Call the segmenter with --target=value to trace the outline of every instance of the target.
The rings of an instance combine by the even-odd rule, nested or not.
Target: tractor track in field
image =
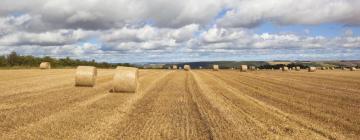
[[[271,98],[278,101],[282,100],[283,103],[288,103],[290,99],[293,103],[290,105],[304,105],[309,101],[309,97],[311,97],[310,100],[321,99],[314,102],[312,102],[311,106],[316,107],[331,106],[331,110],[332,109],[348,107],[357,107],[353,105],[357,102],[356,96],[350,96],[348,95],[344,96],[340,91],[336,91],[329,89],[323,89],[319,93],[319,87],[301,83],[299,80],[298,83],[290,82],[291,81],[286,79],[280,80],[264,77],[258,77],[252,74],[227,73],[222,75],[216,75],[219,77],[223,76],[228,77],[229,81],[233,80],[234,82],[241,83],[242,88],[252,88],[257,90],[262,89],[273,94],[267,94],[263,92],[250,92],[255,96],[257,95],[263,98]],[[346,100],[349,102],[334,102],[337,100]],[[301,107],[296,110],[304,110],[303,106],[299,106]],[[291,99],[295,96],[297,100]],[[236,75],[235,78],[230,75]],[[257,85],[261,84],[261,86]],[[328,94],[331,93],[331,95]]]
[[[308,73],[300,72],[285,72],[281,73],[268,73],[268,75],[261,74],[256,76],[257,77],[267,78],[266,80],[272,79],[273,80],[279,80],[281,81],[288,80],[289,82],[294,81],[298,84],[307,84],[311,83],[311,86],[316,86],[321,87],[325,89],[327,88],[330,89],[342,91],[347,91],[345,93],[349,92],[354,94],[351,95],[356,95],[360,93],[360,89],[359,84],[360,86],[360,80],[351,80],[353,79],[340,80],[344,78],[343,77],[339,77],[333,76],[335,77],[323,76],[320,77],[316,75],[313,75],[313,73],[309,73],[312,75],[308,75]],[[250,76],[255,76],[253,72]]]
[[[156,91],[160,90],[164,87],[158,85],[163,85],[170,80],[170,79],[169,75],[173,72],[169,71],[161,75],[162,76],[157,76],[150,79],[146,88],[140,88],[136,94],[130,99],[126,101],[119,106],[113,109],[113,113],[96,121],[91,125],[95,126],[82,132],[88,134],[82,136],[81,135],[82,139],[96,139],[105,138],[110,139],[114,138],[114,133],[118,133],[122,131],[117,129],[118,125],[125,121],[125,120],[129,118],[128,114],[132,112],[136,108],[136,104],[137,104],[146,97],[143,96],[145,96],[154,90]],[[152,80],[152,79],[156,79],[157,80]],[[139,83],[142,85],[144,84]]]
[[[245,74],[225,73],[221,75],[220,74],[212,73],[219,78],[223,78],[228,83],[232,83],[232,85],[236,85],[235,87],[242,90],[247,89],[251,91],[246,93],[256,98],[258,98],[271,104],[271,105],[275,105],[286,111],[295,113],[304,117],[314,120],[318,122],[322,122],[321,125],[332,124],[331,126],[335,125],[339,127],[348,131],[360,132],[359,127],[354,127],[354,122],[356,125],[356,116],[358,116],[359,112],[357,109],[360,105],[356,105],[356,101],[353,101],[352,96],[345,95],[331,90],[327,91],[315,90],[313,90],[317,87],[312,87],[308,90],[293,90],[299,88],[294,86],[299,86],[303,84],[294,83],[288,86],[284,86],[280,84],[275,84],[278,82],[284,83],[288,82],[285,80],[277,81],[279,80],[268,81],[272,77],[268,78],[263,77],[258,79],[253,76],[248,76],[254,74]],[[325,94],[341,94],[338,96],[344,96],[341,98],[338,97],[334,98],[328,98],[324,95],[320,96],[318,94],[322,92]],[[344,117],[339,118],[338,115],[343,114],[349,114],[348,109],[353,110],[352,115],[342,116]],[[238,74],[237,78],[231,78]],[[248,75],[244,77],[239,75]],[[350,102],[341,102],[345,100]],[[265,92],[258,92],[260,91],[267,91]],[[285,90],[290,89],[292,90]]]
[[[266,102],[270,105],[278,107],[278,108],[287,112],[290,112],[297,117],[304,119],[312,123],[317,124],[314,126],[322,126],[322,129],[326,128],[329,133],[333,133],[337,136],[344,137],[342,132],[349,132],[358,133],[360,128],[353,125],[359,123],[356,118],[357,114],[357,107],[351,104],[348,104],[338,107],[334,104],[333,106],[329,104],[335,101],[322,102],[324,98],[313,96],[312,95],[319,93],[320,91],[311,93],[312,98],[301,98],[293,95],[306,95],[309,93],[303,92],[298,92],[299,90],[295,90],[298,94],[293,94],[294,91],[286,91],[286,86],[281,86],[269,85],[269,83],[262,81],[266,81],[272,78],[267,77],[262,79],[255,79],[251,76],[247,77],[235,76],[236,75],[254,75],[251,73],[243,73],[239,74],[231,73],[226,73],[220,74],[215,72],[214,74],[218,78],[231,85],[235,88],[242,91],[247,94],[255,98]],[[348,108],[356,112],[351,112],[352,116],[344,108]],[[349,114],[348,116],[338,117],[343,114]],[[292,85],[300,85],[295,83]],[[335,128],[332,126],[338,126]]]
[[[212,137],[207,134],[207,128],[202,119],[193,101],[189,95],[189,92],[185,92],[187,87],[186,76],[186,72],[173,72],[165,79],[161,83],[162,86],[150,91],[142,97],[139,101],[134,104],[134,108],[126,116],[121,122],[109,136],[116,139],[172,139],[182,138],[183,139],[208,139]]]
[[[14,120],[13,123],[17,124],[20,120],[25,124],[13,125],[17,127],[7,133],[6,132],[6,137],[18,138],[20,137],[25,138],[26,134],[30,134],[26,136],[32,136],[40,138],[41,135],[35,135],[34,132],[36,130],[41,130],[35,132],[47,131],[52,130],[52,123],[54,122],[70,116],[77,112],[79,108],[85,108],[95,102],[109,96],[109,91],[111,82],[112,74],[110,74],[99,76],[97,82],[97,86],[93,88],[83,87],[74,87],[73,84],[64,90],[56,91],[52,93],[47,93],[45,99],[52,99],[49,97],[53,97],[55,93],[59,95],[58,97],[54,97],[54,100],[47,101],[40,103],[30,106],[32,108],[16,108],[24,110],[24,113],[27,113],[28,109],[32,113],[42,111],[43,114],[39,114],[42,116],[34,117],[38,119],[32,120],[24,120],[20,117],[18,121]],[[6,116],[10,116],[10,113],[2,111],[4,112],[0,112],[8,115]],[[46,125],[50,126],[48,130],[42,128],[47,126]],[[10,118],[3,121],[9,121]],[[41,110],[37,111],[39,107]],[[37,113],[32,115],[38,115]],[[11,128],[10,126],[6,128]],[[45,136],[46,132],[43,136]]]
[[[339,95],[328,95],[330,91],[334,92],[331,94],[338,92],[338,91],[331,90],[329,91],[323,92],[316,91],[314,90],[316,86],[306,84],[302,84],[301,81],[297,81],[300,83],[293,83],[289,84],[290,80],[277,80],[269,78],[263,77],[253,76],[244,74],[234,73],[225,74],[219,75],[214,73],[214,75],[215,75],[219,78],[225,79],[229,81],[233,81],[232,83],[236,82],[246,87],[243,88],[248,88],[261,89],[265,90],[269,92],[273,92],[275,94],[271,94],[272,99],[273,98],[278,97],[289,97],[289,92],[291,96],[296,96],[298,100],[299,99],[304,99],[308,100],[308,96],[314,97],[321,98],[322,101],[318,101],[324,103],[330,103],[334,101],[334,99],[341,98]],[[344,104],[348,105],[356,102],[356,99],[346,98],[345,99],[353,102],[347,103]],[[335,105],[331,104],[326,104],[335,107],[340,105],[338,104]],[[236,75],[236,78],[230,76],[235,75]],[[260,83],[262,86],[258,86]],[[256,92],[254,93],[258,93],[260,92]],[[301,102],[297,103],[301,104]],[[317,101],[315,104],[318,103]],[[225,77],[227,78],[222,78]],[[290,90],[285,90],[288,89]]]
[[[271,130],[267,132],[273,132],[273,135],[265,134],[272,137],[276,137],[276,135],[281,136],[285,133],[285,135],[292,135],[296,137],[301,136],[309,136],[321,138],[321,137],[330,139],[334,139],[337,137],[343,137],[341,136],[333,136],[332,133],[326,131],[325,129],[314,126],[310,123],[295,116],[284,112],[277,108],[267,104],[263,102],[245,94],[233,87],[227,83],[222,79],[213,76],[208,72],[204,72],[202,77],[206,77],[213,80],[216,85],[221,85],[222,88],[229,92],[222,92],[224,97],[234,104],[238,108],[242,108],[246,116],[250,118],[254,118],[251,120],[256,124],[260,126],[264,129]],[[267,113],[266,117],[261,117],[262,113]]]
[[[0,139],[126,139],[258,139],[360,139],[360,110],[357,110],[360,106],[360,73],[347,71],[318,71],[313,73],[294,71],[285,72],[277,71],[264,71],[242,72],[227,70],[214,71],[208,70],[193,70],[189,71],[177,70],[139,70],[139,81],[137,93],[110,93],[112,78],[115,70],[99,69],[96,87],[74,87],[74,69],[35,70],[1,70],[0,75],[0,134]]]

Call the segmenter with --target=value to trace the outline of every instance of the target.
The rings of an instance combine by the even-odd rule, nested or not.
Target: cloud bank
[[[48,55],[59,57],[64,57],[68,56],[83,59],[96,59],[100,61],[123,62],[152,61],[187,61],[210,60],[241,60],[252,59],[256,60],[279,59],[360,59],[360,38],[352,28],[358,28],[360,24],[360,0],[304,0],[300,2],[293,0],[227,0],[223,1],[213,0],[204,1],[196,0],[176,0],[172,1],[162,0],[108,0],[104,1],[96,0],[73,1],[67,0],[39,0],[25,1],[3,0],[0,3],[0,50],[3,55],[13,50],[23,54],[29,54],[41,56]],[[289,26],[294,25],[319,26],[326,24],[335,24],[344,28],[351,28],[345,30],[343,34],[332,37],[310,34],[311,30],[305,29],[307,34],[278,32],[274,33],[262,32],[253,32],[257,27],[269,22],[277,26]]]

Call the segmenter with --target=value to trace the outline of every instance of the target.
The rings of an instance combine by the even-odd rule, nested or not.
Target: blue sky
[[[295,25],[277,25],[270,22],[267,22],[262,24],[254,29],[255,32],[260,34],[263,33],[283,33],[283,32],[287,33],[291,33],[302,34],[312,36],[316,36],[333,37],[342,36],[346,30],[350,30],[352,31],[354,36],[359,36],[360,34],[360,27],[358,26],[348,26],[341,24],[334,23],[330,23],[315,25],[303,25],[299,24]],[[306,30],[310,31],[307,34]]]
[[[193,0],[177,0],[171,1],[161,0],[153,1],[109,0],[105,2],[98,0],[87,0],[81,1],[59,0],[45,1],[41,0],[25,1],[1,0],[0,5],[0,56],[15,51],[23,55],[50,56],[59,58],[68,57],[79,59],[112,62],[153,62],[212,61],[231,60],[235,61],[266,60],[347,60],[360,59],[360,1],[340,0],[305,0],[300,2],[295,0],[284,1],[274,0],[265,1],[261,0],[229,0],[225,1],[211,0],[207,1]]]

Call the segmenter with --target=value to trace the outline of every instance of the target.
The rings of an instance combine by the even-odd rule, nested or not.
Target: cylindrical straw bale
[[[78,66],[76,70],[75,81],[75,86],[87,86],[91,87],[95,85],[96,78],[97,74],[97,70],[96,67],[90,66]]]
[[[184,65],[184,70],[189,71],[191,69],[190,65]]]
[[[288,71],[289,70],[288,67],[282,67],[282,71]]]
[[[242,72],[246,72],[248,68],[248,66],[246,65],[241,65],[240,68],[241,73]]]
[[[350,69],[351,71],[355,71],[358,70],[354,67],[351,67]]]
[[[40,67],[40,69],[51,69],[51,65],[50,62],[41,62]]]
[[[129,67],[119,67],[118,69],[117,67],[115,74],[113,78],[112,85],[113,86],[112,91],[115,92],[136,92],[138,83],[138,70],[137,68]]]
[[[295,67],[296,72],[297,71],[300,71],[301,70],[300,66],[299,66]]]
[[[250,66],[250,70],[252,71],[256,70],[256,67],[254,66]]]
[[[173,65],[173,67],[172,65],[173,69],[178,69],[177,65]]]
[[[215,71],[219,71],[219,65],[213,65],[213,70]]]
[[[309,67],[308,70],[308,72],[315,72],[316,71],[316,67]]]

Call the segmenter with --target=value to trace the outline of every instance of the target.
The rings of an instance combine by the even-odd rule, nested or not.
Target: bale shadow
[[[115,92],[112,88],[111,90],[110,88],[109,93],[120,94],[135,94],[136,92],[137,91],[133,92]]]

